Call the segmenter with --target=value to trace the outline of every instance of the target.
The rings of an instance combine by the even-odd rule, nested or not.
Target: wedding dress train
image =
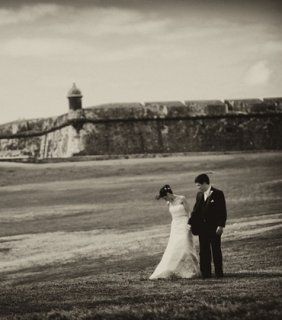
[[[170,204],[169,208],[172,218],[171,228],[169,240],[167,246],[160,262],[149,279],[169,278],[173,277],[182,278],[192,278],[200,275],[200,270],[192,233],[187,223],[187,214],[182,203],[177,203],[175,204]]]

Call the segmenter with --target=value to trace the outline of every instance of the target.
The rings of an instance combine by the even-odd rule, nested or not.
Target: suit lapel
[[[204,195],[202,192],[198,197],[196,204],[196,211],[200,205],[205,203],[204,199]]]

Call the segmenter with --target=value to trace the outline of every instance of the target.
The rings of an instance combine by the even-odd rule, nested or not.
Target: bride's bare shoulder
[[[181,201],[186,200],[185,196],[181,195],[175,195],[179,201]]]
[[[178,198],[183,198],[181,199],[185,198],[185,196],[177,194],[173,194]]]

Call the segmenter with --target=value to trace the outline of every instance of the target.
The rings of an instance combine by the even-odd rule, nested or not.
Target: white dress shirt
[[[210,194],[211,190],[211,184],[208,189],[206,189],[208,190],[204,192],[204,200],[205,202]]]

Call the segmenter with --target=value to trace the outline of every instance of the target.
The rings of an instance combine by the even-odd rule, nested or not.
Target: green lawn
[[[0,163],[0,319],[183,319],[280,319],[282,314],[281,292],[282,274],[281,266],[282,206],[282,152],[256,153],[209,155],[197,155],[161,158],[96,161],[44,164],[26,164]],[[201,172],[209,172],[212,184],[225,192],[228,210],[228,222],[222,241],[226,277],[220,280],[184,279],[149,281],[148,278],[160,260],[168,239],[170,218],[165,202],[154,200],[155,195],[163,184],[169,183],[177,194],[184,194],[192,207],[195,197],[194,177]]]

